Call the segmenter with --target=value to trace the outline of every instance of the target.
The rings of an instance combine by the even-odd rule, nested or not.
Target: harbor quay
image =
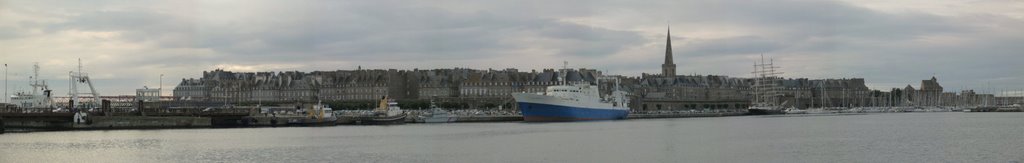
[[[4,118],[0,123],[5,124],[4,128],[34,131],[63,130],[101,130],[124,129],[165,129],[190,128],[258,127],[295,127],[347,125],[356,125],[360,119],[365,119],[370,110],[341,110],[333,112],[339,119],[327,123],[310,115],[304,105],[280,104],[284,106],[265,107],[247,106],[215,107],[190,107],[184,106],[179,102],[140,102],[136,104],[136,108],[112,108],[109,101],[104,100],[104,107],[88,110],[88,116],[57,110],[15,108],[7,107],[0,110],[0,118]],[[469,122],[516,122],[524,120],[521,114],[514,110],[504,111],[493,109],[463,109],[450,111],[457,117],[454,123]],[[738,116],[743,112],[669,112],[637,112],[630,115],[629,119]],[[424,110],[408,110],[409,117],[404,120],[408,123],[417,123],[418,115],[427,114]],[[189,105],[200,105],[193,103]]]
[[[432,104],[449,111],[457,118],[450,122],[512,122],[524,120],[511,94],[523,92],[542,92],[548,87],[570,82],[590,82],[599,86],[602,94],[609,94],[615,85],[629,93],[629,119],[737,116],[746,115],[756,95],[756,79],[709,75],[686,75],[668,76],[657,74],[647,74],[637,77],[610,75],[591,69],[546,70],[521,72],[516,69],[486,70],[456,68],[427,70],[348,70],[305,72],[237,72],[218,70],[203,72],[202,78],[181,80],[170,96],[161,96],[151,93],[155,89],[139,89],[137,95],[78,97],[79,108],[87,108],[88,116],[78,117],[70,112],[74,97],[52,97],[49,102],[56,108],[34,109],[6,103],[0,109],[0,117],[5,128],[22,128],[52,130],[131,129],[243,127],[321,126],[359,124],[377,104],[380,97],[393,97],[409,116],[404,119],[407,123],[419,123]],[[991,105],[974,111],[1021,111],[1020,107],[998,107],[1022,103],[1020,97],[1002,97],[965,90],[959,93],[943,92],[936,78],[923,80],[921,85],[886,91],[868,89],[861,78],[841,79],[801,79],[779,79],[778,99],[784,107],[807,109],[822,108],[826,112],[888,112],[951,111],[923,109],[923,106],[966,106]],[[310,113],[309,109],[318,102],[334,108],[332,114],[338,118],[327,124]]]
[[[325,101],[338,110],[354,110],[372,108],[376,99],[384,96],[397,99],[404,108],[426,108],[430,101],[435,101],[444,109],[477,109],[503,111],[515,111],[516,105],[510,94],[521,92],[543,92],[546,87],[561,84],[558,77],[564,74],[567,81],[596,83],[602,90],[601,94],[609,94],[615,83],[610,80],[598,80],[602,72],[591,69],[561,71],[549,70],[521,72],[515,69],[495,70],[456,69],[417,70],[354,70],[320,71],[308,73],[296,72],[236,72],[216,70],[203,73],[203,79],[183,79],[173,91],[173,96],[160,98],[166,100],[219,104],[228,103],[249,105]],[[1002,97],[965,90],[958,93],[944,91],[935,77],[922,81],[921,86],[878,90],[868,89],[863,78],[833,79],[778,79],[777,99],[783,107],[806,108],[840,107],[893,107],[938,106],[1009,105],[1022,103],[1022,97]],[[687,75],[669,76],[645,74],[638,77],[606,75],[619,81],[620,89],[629,92],[631,112],[640,112],[707,110],[711,111],[744,110],[750,106],[756,94],[754,86],[757,79],[710,75]]]

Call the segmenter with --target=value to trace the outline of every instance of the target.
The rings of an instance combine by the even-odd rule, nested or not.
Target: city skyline
[[[1013,1],[940,2],[888,1],[724,1],[720,2],[676,1],[629,3],[596,1],[562,2],[497,1],[479,2],[412,2],[404,1],[366,2],[355,1],[247,2],[87,2],[34,1],[30,2],[6,2],[0,9],[0,60],[10,67],[10,93],[28,88],[26,83],[33,62],[40,62],[42,79],[46,79],[57,96],[67,93],[67,72],[76,68],[76,58],[82,58],[86,72],[91,74],[101,95],[134,94],[134,90],[146,86],[155,89],[163,73],[164,96],[183,78],[200,78],[202,72],[219,68],[232,71],[321,71],[363,69],[514,68],[522,70],[558,68],[567,60],[570,67],[598,69],[608,74],[632,76],[660,73],[666,47],[666,26],[671,26],[676,74],[725,75],[735,77],[750,77],[751,66],[762,53],[774,58],[787,78],[864,78],[872,89],[901,88],[935,76],[947,90],[972,89],[979,90],[1020,89],[1024,79],[1022,47],[1014,46],[1024,42],[1024,19],[1024,3]]]

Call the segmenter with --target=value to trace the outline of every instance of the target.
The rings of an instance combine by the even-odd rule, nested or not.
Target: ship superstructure
[[[53,107],[51,98],[51,93],[45,80],[40,80],[39,75],[40,66],[37,63],[33,66],[34,70],[34,74],[30,77],[29,84],[32,88],[31,91],[27,91],[17,92],[10,97],[12,103],[22,108],[49,108]]]

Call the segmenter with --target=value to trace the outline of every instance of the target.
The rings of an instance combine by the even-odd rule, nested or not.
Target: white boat
[[[783,111],[787,114],[806,114],[807,112],[807,110],[797,109],[799,108],[794,108],[790,107],[792,108],[788,108],[785,110]]]
[[[430,114],[425,115],[421,115],[419,118],[421,123],[447,123],[454,122],[457,120],[457,116],[456,116],[449,112],[439,107],[432,101],[431,100],[430,107]]]
[[[37,63],[33,68],[35,73],[30,79],[30,85],[33,89],[30,91],[23,91],[17,92],[9,97],[12,105],[13,104],[21,108],[55,108],[52,104],[51,93],[45,80],[40,80],[38,72],[40,68]]]
[[[548,86],[544,92],[534,93],[513,93],[512,95],[521,111],[524,121],[531,122],[560,121],[615,120],[627,118],[629,110],[627,92],[619,90],[619,82],[618,78],[614,78],[615,82],[615,90],[602,97],[597,84],[588,82],[580,82],[572,83],[565,81],[563,76],[562,79],[563,85]],[[597,83],[601,80],[597,78]]]

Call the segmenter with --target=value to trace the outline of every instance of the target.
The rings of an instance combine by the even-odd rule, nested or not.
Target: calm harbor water
[[[0,134],[0,162],[311,162],[1024,162],[1024,113],[892,113],[882,114],[816,116],[764,116],[662,119],[561,123],[472,123],[450,124],[414,124],[395,126],[347,126],[304,128],[262,128],[92,131],[14,133]]]

